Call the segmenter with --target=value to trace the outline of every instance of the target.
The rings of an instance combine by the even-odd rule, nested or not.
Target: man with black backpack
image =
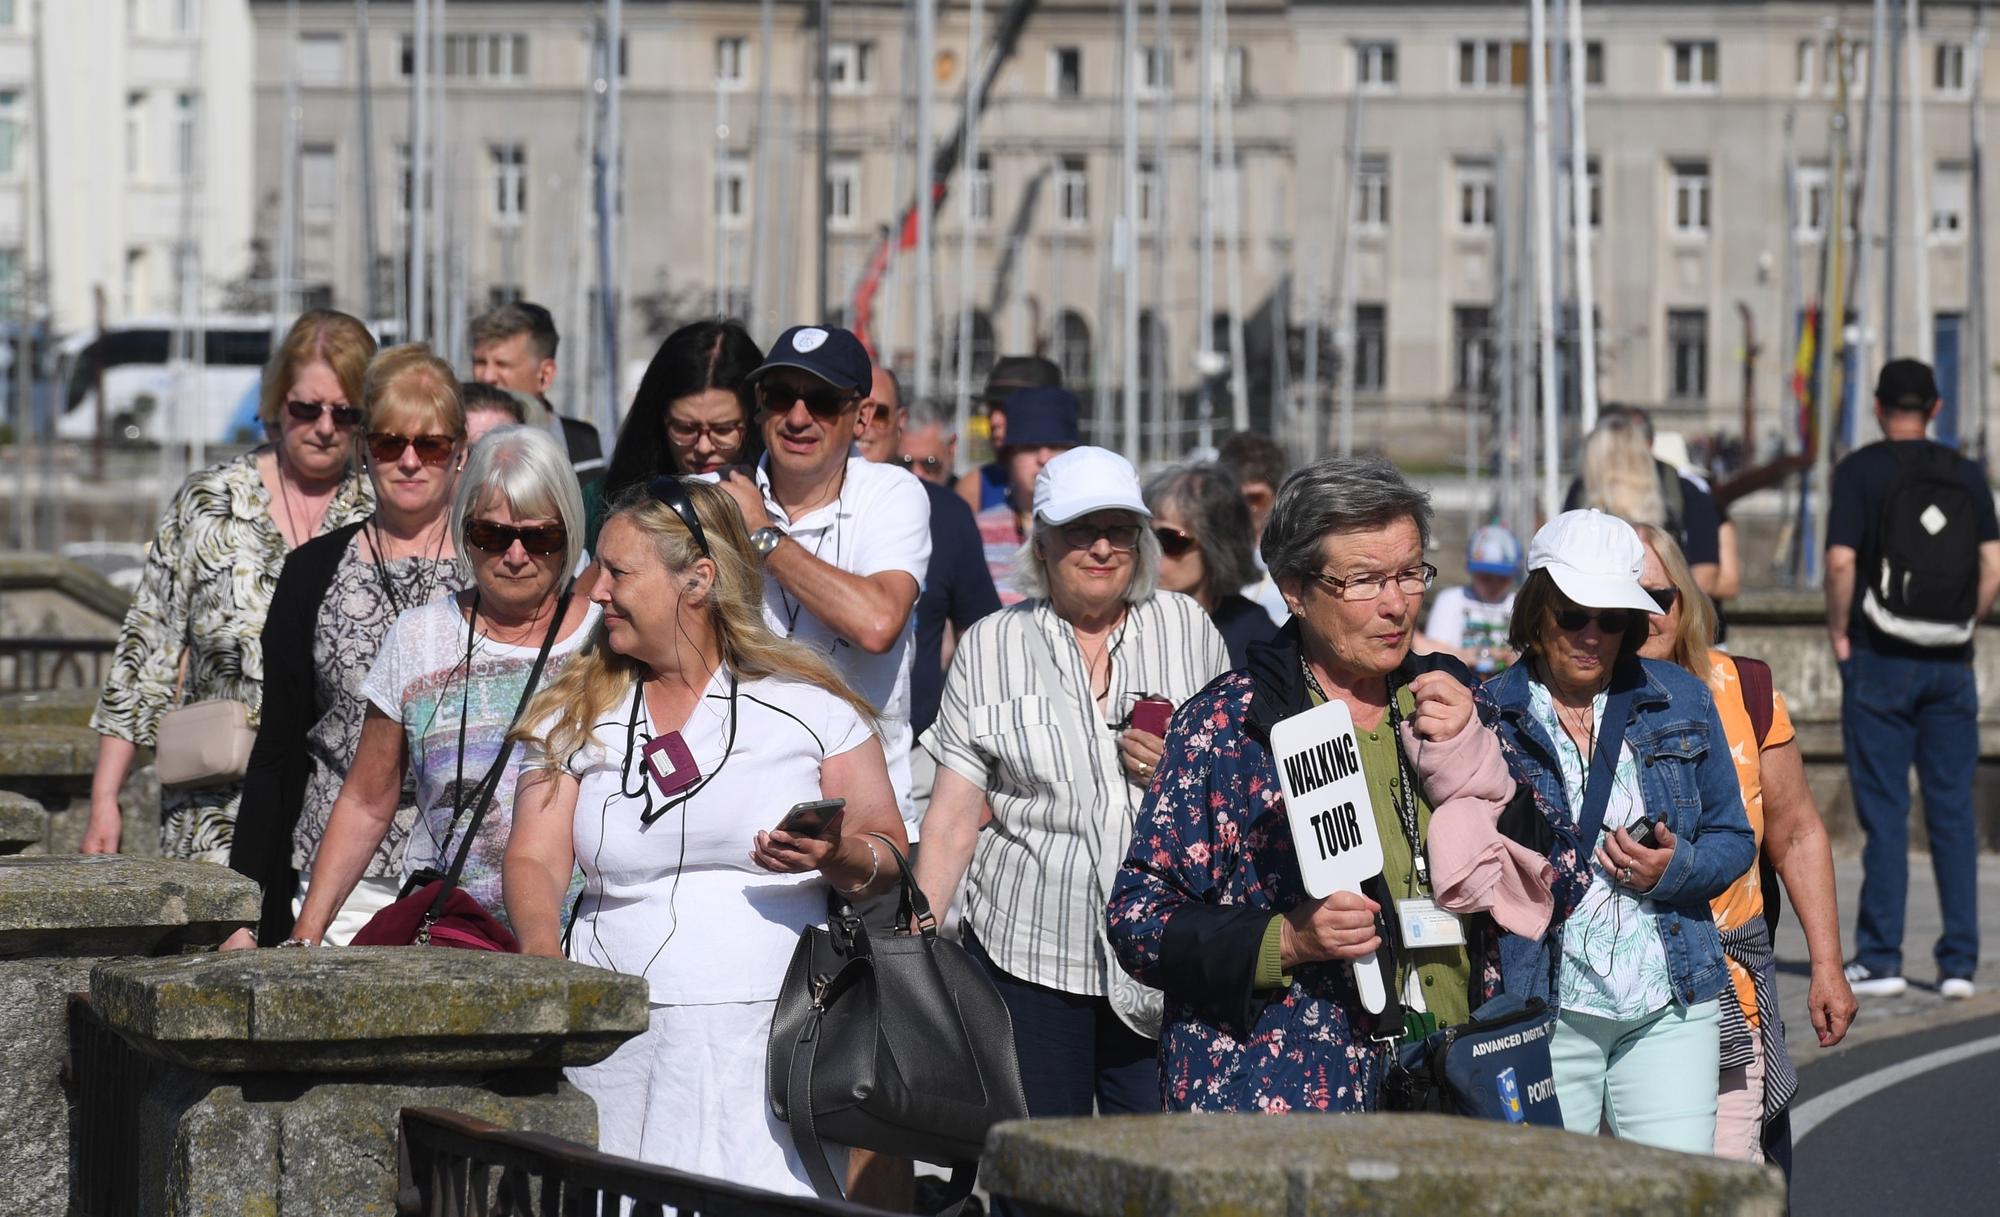
[[[1863,884],[1855,936],[1856,954],[1845,973],[1857,995],[1894,996],[1905,992],[1902,951],[1908,868],[1909,768],[1916,764],[1944,928],[1935,950],[1942,997],[1970,998],[1978,959],[1977,841],[1972,789],[1979,744],[1978,702],[1972,663],[1974,624],[1988,612],[2000,587],[2000,532],[1991,491],[1978,465],[1924,436],[1941,403],[1930,366],[1903,358],[1882,367],[1875,392],[1877,417],[1886,439],[1851,453],[1836,467],[1830,496],[1825,581],[1829,635],[1843,679],[1842,738],[1859,823],[1865,835]]]

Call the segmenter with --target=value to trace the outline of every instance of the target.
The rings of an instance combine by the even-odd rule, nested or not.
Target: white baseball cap
[[[1644,547],[1636,531],[1625,521],[1594,508],[1563,512],[1543,526],[1532,539],[1527,562],[1528,571],[1547,570],[1561,592],[1580,607],[1602,609],[1623,608],[1649,614],[1660,612],[1658,603],[1644,590],[1640,581],[1644,563]]]
[[[1096,511],[1108,509],[1127,510],[1150,520],[1151,514],[1143,501],[1136,469],[1122,456],[1105,448],[1086,446],[1072,449],[1049,459],[1037,476],[1033,497],[1034,515],[1051,524],[1062,524]]]

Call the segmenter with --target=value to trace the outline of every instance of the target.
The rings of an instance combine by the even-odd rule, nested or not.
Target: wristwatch
[[[786,535],[775,527],[767,526],[751,532],[749,539],[753,549],[760,560],[767,559]]]

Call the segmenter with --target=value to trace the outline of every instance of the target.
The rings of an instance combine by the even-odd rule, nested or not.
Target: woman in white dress
[[[597,1065],[569,1070],[572,1081],[597,1101],[602,1150],[775,1192],[811,1195],[813,1190],[785,1127],[773,1117],[765,1092],[766,1043],[781,981],[802,930],[825,921],[829,885],[855,901],[891,884],[897,867],[880,837],[904,850],[907,842],[870,708],[845,686],[824,658],[769,631],[761,614],[762,578],[738,511],[715,486],[661,477],[620,494],[599,538],[597,579],[588,592],[604,615],[583,653],[526,708],[523,780],[504,868],[505,903],[525,953],[568,958],[646,978],[653,1004],[649,1030]],[[794,804],[838,798],[846,804],[815,836],[776,829]],[[573,867],[582,869],[584,886],[567,936],[559,917]]]

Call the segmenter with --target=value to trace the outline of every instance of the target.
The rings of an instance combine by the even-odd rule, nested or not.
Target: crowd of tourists
[[[1734,529],[1702,483],[1657,459],[1644,413],[1613,409],[1589,440],[1570,506],[1522,543],[1498,524],[1471,536],[1465,585],[1438,589],[1430,498],[1383,458],[1331,458],[1291,471],[1278,444],[1250,433],[1143,481],[1123,455],[1083,442],[1079,401],[1046,358],[999,359],[981,401],[995,459],[961,470],[951,416],[903,392],[854,335],[831,324],[788,328],[765,349],[736,321],[689,324],[659,345],[608,457],[590,427],[551,404],[558,339],[547,311],[515,303],[473,323],[471,380],[416,343],[379,349],[360,321],[325,309],[300,316],[264,372],[263,446],[189,477],[162,519],[92,725],[102,736],[86,852],[120,848],[119,792],[142,747],[159,755],[163,853],[230,865],[263,886],[263,919],[231,948],[430,942],[565,957],[646,980],[650,1028],[572,1080],[596,1100],[606,1151],[786,1193],[840,1190],[893,1209],[912,1203],[910,1162],[881,1146],[831,1147],[801,1136],[768,1057],[794,953],[832,922],[842,938],[954,940],[1005,1011],[1021,1103],[1029,1117],[1165,1111],[1459,1110],[1789,1168],[1791,1069],[1772,944],[1780,888],[1805,930],[1813,1039],[1838,1043],[1864,994],[1899,991],[1909,767],[1918,766],[1946,918],[1937,958],[1946,996],[1969,996],[1977,954],[1969,778],[1977,744],[1969,627],[2000,591],[2000,529],[1978,470],[1922,438],[1939,394],[1923,364],[1884,367],[1876,399],[1887,442],[1854,453],[1836,474],[1828,553],[1829,634],[1841,667],[1855,791],[1869,846],[1854,962],[1844,964],[1830,852],[1783,697],[1768,666],[1721,649],[1719,603],[1737,591]],[[1444,1054],[1453,1040],[1507,1025],[1547,1031],[1491,1097],[1472,1094]],[[191,714],[229,714],[255,741],[231,758],[186,749]],[[1347,828],[1296,831],[1317,784],[1348,781]],[[1379,867],[1330,885],[1327,840],[1379,845]]]

